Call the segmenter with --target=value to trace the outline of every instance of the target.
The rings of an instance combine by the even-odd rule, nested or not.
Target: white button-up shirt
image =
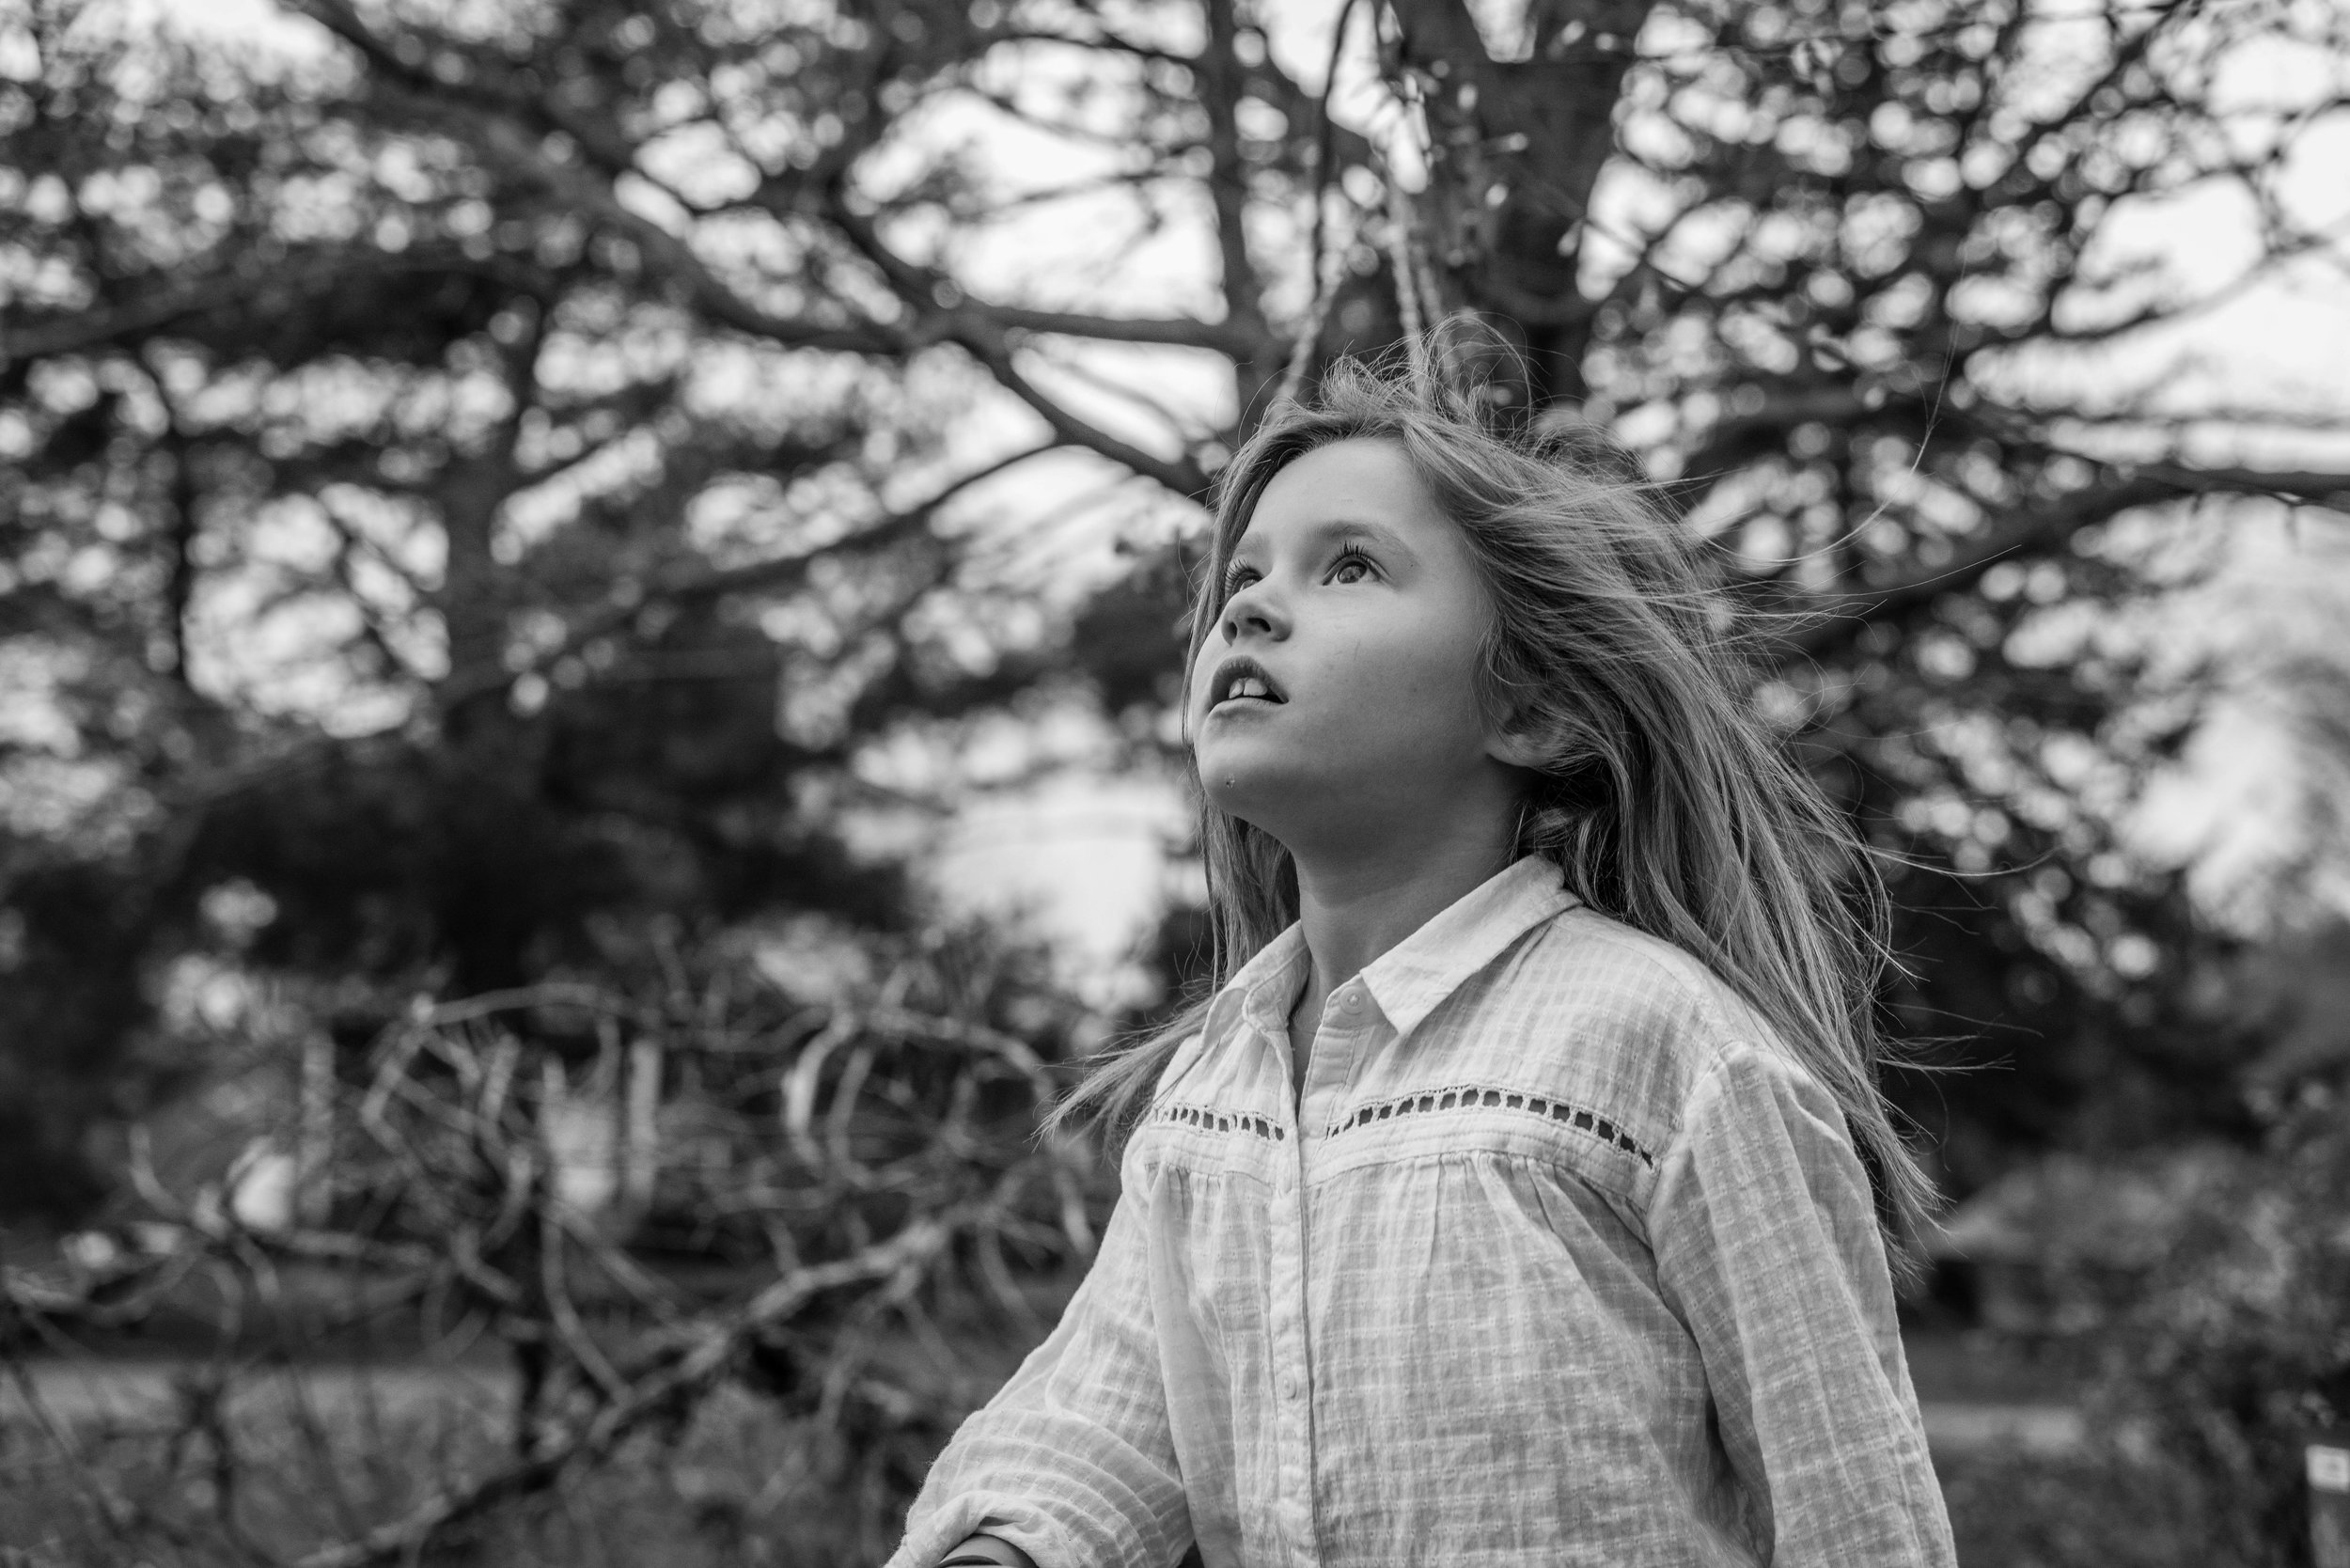
[[[1321,1018],[1301,1091],[1292,1092],[1287,1022],[1308,975],[1303,937],[1293,926],[1234,977],[1168,1068],[1121,1162],[1122,1194],[1093,1267],[1053,1334],[954,1438],[930,1474],[891,1568],[926,1568],[974,1529],[1004,1536],[1048,1568],[1172,1565],[1195,1540],[1208,1568],[1394,1568],[1400,1564],[1950,1565],[1954,1553],[1904,1362],[1870,1187],[1837,1105],[1726,984],[1680,949],[1579,907],[1550,863],[1528,857],[1476,889],[1336,991]]]

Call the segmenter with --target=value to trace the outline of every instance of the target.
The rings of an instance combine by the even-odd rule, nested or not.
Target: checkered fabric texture
[[[954,1438],[929,1476],[890,1568],[927,1568],[974,1529],[1002,1535],[1047,1568],[1168,1568],[1196,1542],[1208,1568],[1397,1568],[1401,1564],[1952,1565],[1952,1544],[1895,1325],[1894,1300],[1868,1184],[1837,1105],[1727,986],[1684,952],[1578,906],[1548,862],[1527,858],[1449,908],[1329,997],[1300,1092],[1293,1092],[1286,1021],[1308,975],[1303,937],[1294,926],[1234,977],[1161,1080],[1153,1112],[1127,1145],[1121,1197],[1094,1265],[1055,1332]]]

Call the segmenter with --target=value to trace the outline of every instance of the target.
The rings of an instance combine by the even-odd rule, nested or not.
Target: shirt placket
[[[1321,1560],[1314,1511],[1313,1383],[1308,1300],[1308,1226],[1307,1190],[1337,1096],[1342,1092],[1361,1046],[1370,1011],[1360,980],[1340,988],[1327,1002],[1310,1055],[1302,1093],[1291,1106],[1291,1136],[1280,1143],[1277,1156],[1272,1217],[1270,1318],[1280,1516],[1294,1568],[1313,1568]]]

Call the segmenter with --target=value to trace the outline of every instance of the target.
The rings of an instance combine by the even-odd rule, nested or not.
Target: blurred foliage
[[[2144,1295],[2100,1348],[2101,1383],[2095,1403],[2119,1424],[2135,1420],[2147,1444],[2184,1472],[2202,1478],[2213,1529],[2233,1535],[2208,1558],[2253,1563],[2303,1561],[2310,1528],[2302,1450],[2308,1436],[2350,1423],[2350,1129],[2339,1074],[2331,1081],[2304,1082],[2276,1112],[2256,1159],[2198,1194],[2172,1247],[2151,1274]]]
[[[2089,1439],[2079,1453],[1959,1466],[1947,1480],[1963,1552],[2013,1564],[2240,1563],[2255,1568],[2308,1562],[2311,1522],[2302,1448],[2311,1437],[2350,1426],[2350,1129],[2339,1057],[2334,1070],[2264,1097],[2258,1137],[2248,1146],[2205,1143],[2100,1161],[2061,1154],[2014,1171],[1986,1192],[1959,1222],[1987,1318],[2009,1341],[2026,1344],[2083,1401]]]

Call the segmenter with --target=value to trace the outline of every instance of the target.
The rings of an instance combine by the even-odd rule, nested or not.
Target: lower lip
[[[1211,716],[1252,710],[1261,710],[1270,711],[1283,705],[1269,698],[1246,697],[1227,698],[1211,708]]]

